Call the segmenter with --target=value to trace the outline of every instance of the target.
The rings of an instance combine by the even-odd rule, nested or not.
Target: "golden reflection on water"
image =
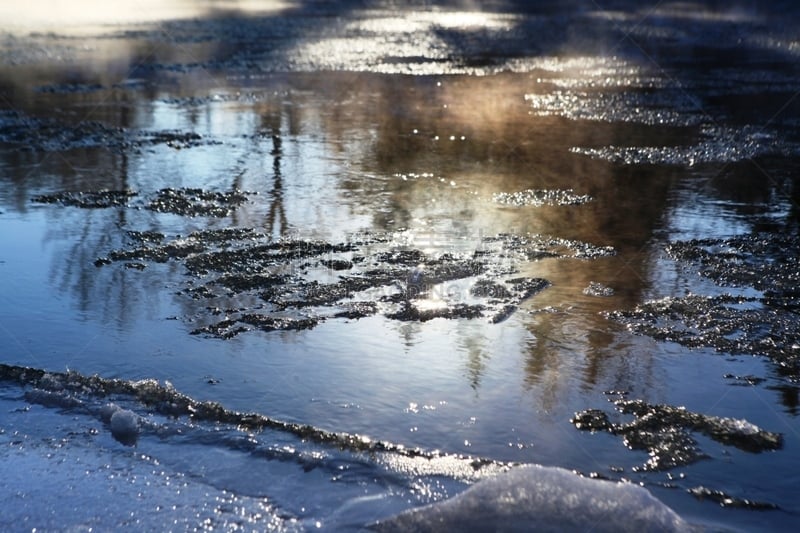
[[[575,260],[539,260],[524,266],[521,274],[546,278],[554,284],[522,306],[521,319],[536,339],[529,342],[526,383],[541,388],[543,406],[555,405],[581,367],[588,383],[602,378],[604,370],[590,362],[610,349],[612,337],[597,334],[609,326],[597,311],[638,301],[647,278],[648,256],[641,252],[661,218],[675,170],[621,168],[569,152],[570,147],[628,143],[644,134],[641,124],[579,123],[560,116],[538,116],[525,95],[547,93],[563,79],[572,84],[602,84],[615,76],[640,77],[635,65],[604,58],[537,58],[529,63],[530,72],[475,76],[406,76],[343,72],[227,77],[204,69],[154,81],[158,89],[107,89],[98,94],[54,95],[30,93],[30,87],[79,80],[110,86],[117,80],[101,62],[116,63],[123,74],[144,57],[168,63],[213,56],[216,47],[203,43],[163,49],[153,43],[122,40],[85,52],[94,62],[71,68],[17,70],[12,82],[24,96],[13,103],[34,115],[46,117],[55,104],[77,103],[76,110],[90,109],[88,118],[127,128],[184,129],[222,138],[232,146],[223,150],[193,148],[166,158],[143,151],[110,155],[99,149],[72,150],[48,162],[59,189],[86,190],[98,188],[156,190],[164,185],[202,183],[219,188],[258,190],[261,199],[236,211],[231,224],[258,227],[277,237],[296,230],[325,238],[357,230],[404,231],[409,244],[433,254],[450,251],[469,252],[481,246],[482,239],[502,232],[544,234],[618,248],[625,259]],[[71,257],[81,262],[61,271],[63,287],[79,287],[82,309],[106,298],[116,298],[121,318],[131,313],[131,302],[148,298],[127,293],[115,295],[97,285],[91,259],[108,253],[107,231],[90,226]],[[492,201],[493,194],[530,189],[572,189],[595,200],[580,206],[509,207]],[[466,12],[454,18],[430,12],[406,19],[415,25],[473,27],[511,24],[513,20]],[[459,339],[465,354],[465,374],[476,391],[493,353],[480,336]],[[599,301],[581,293],[594,280],[617,289],[615,297]],[[309,54],[305,47],[317,47],[320,54],[338,53],[329,40],[297,44],[293,53]],[[422,49],[393,49],[407,56],[430,55],[434,43],[416,43]],[[400,324],[410,346],[420,331],[418,325]],[[527,311],[552,306],[560,313],[525,316]],[[341,53],[359,53],[356,41],[344,40]],[[371,20],[400,28],[403,19]],[[253,139],[237,146],[232,138],[249,135]],[[421,302],[420,307],[442,305],[435,298]],[[192,97],[221,96],[194,103]],[[365,38],[364,47],[375,45],[375,38]],[[577,309],[566,316],[563,309],[573,306]],[[567,353],[581,353],[582,357],[563,357]],[[190,301],[185,314],[194,314]]]
[[[219,124],[217,130],[250,134],[262,132],[264,141],[252,145],[244,167],[229,176],[243,175],[242,181],[229,185],[247,189],[259,188],[263,199],[236,212],[234,225],[260,226],[276,236],[292,228],[336,229],[355,214],[369,221],[367,229],[406,230],[413,246],[435,254],[455,249],[464,252],[480,246],[482,238],[503,232],[544,234],[615,247],[627,255],[624,260],[541,260],[526,266],[523,274],[546,278],[554,284],[523,306],[523,310],[549,306],[563,307],[566,301],[587,308],[565,322],[560,314],[523,320],[539,340],[533,344],[528,369],[530,383],[550,382],[550,390],[565,390],[555,384],[570,374],[559,367],[579,363],[556,355],[566,349],[598,354],[608,348],[608,339],[562,331],[563,325],[578,322],[574,327],[596,332],[608,326],[596,311],[637,301],[647,275],[647,257],[635,254],[646,243],[663,212],[672,171],[665,169],[642,175],[636,169],[620,168],[567,152],[570,146],[591,144],[598,137],[621,136],[626,128],[599,123],[590,129],[560,118],[532,116],[523,95],[537,88],[536,75],[503,75],[479,78],[447,77],[432,79],[330,73],[299,76],[272,88],[284,96],[250,104],[227,105],[210,102],[191,114],[194,126]],[[125,154],[126,166],[119,167],[118,156],[105,162],[93,156],[103,151],[92,150],[64,155],[78,168],[102,168],[105,181],[119,175],[119,182],[101,184],[106,188],[144,187],[136,168],[163,168],[163,175],[175,175],[176,167],[147,154]],[[492,202],[493,193],[560,188],[591,195],[595,200],[580,206],[508,207]],[[135,104],[130,124],[157,124],[160,119],[147,113],[185,113],[179,108],[147,105]],[[207,167],[223,169],[234,162],[224,152],[193,149],[175,157],[207,157]],[[470,381],[477,387],[490,352],[469,348]],[[619,290],[615,298],[600,300],[583,296],[581,291],[595,280]],[[81,241],[82,253],[73,255],[91,266],[90,255],[103,256],[107,243],[102,238],[94,245]],[[65,189],[102,188],[69,181],[66,175]],[[315,189],[321,200],[312,208],[306,193]],[[94,276],[88,272],[76,286],[92,285]],[[239,121],[245,109],[253,109],[253,120]],[[551,340],[572,338],[569,348]],[[311,163],[321,166],[320,174],[309,173]],[[196,160],[185,165],[186,172],[198,167]],[[335,171],[342,160],[346,162],[346,172]],[[63,275],[74,275],[77,269],[66,269]],[[154,190],[161,186],[155,181],[147,187]],[[185,174],[184,183],[198,179]],[[179,89],[191,95],[193,87]],[[436,305],[434,299],[421,305]]]
[[[366,72],[265,73],[254,67],[227,69],[203,61],[224,56],[225,46],[205,42],[166,46],[145,38],[74,41],[46,36],[30,37],[48,54],[68,46],[73,60],[24,55],[25,63],[0,66],[1,109],[76,124],[92,121],[129,130],[194,132],[222,144],[173,149],[162,145],[115,149],[88,146],[46,152],[0,149],[0,212],[42,220],[42,255],[52,262],[44,284],[102,330],[134,343],[142,330],[164,322],[165,310],[190,322],[208,318],[207,302],[175,293],[187,281],[180,260],[139,270],[94,266],[94,261],[125,244],[125,230],[157,230],[171,236],[208,228],[251,227],[277,237],[323,238],[337,242],[362,231],[389,232],[393,245],[414,247],[432,256],[453,251],[468,254],[484,247],[484,239],[502,233],[550,235],[617,249],[618,256],[587,260],[574,258],[498,259],[500,266],[519,269],[507,276],[542,277],[552,285],[523,303],[502,325],[475,321],[384,322],[379,317],[348,321],[332,318],[311,332],[246,333],[225,346],[233,358],[212,364],[248,371],[237,358],[258,357],[263,368],[279,361],[261,383],[243,386],[245,393],[290,395],[284,412],[303,413],[309,394],[377,402],[376,413],[391,420],[397,404],[463,399],[465,419],[474,408],[499,418],[483,446],[536,442],[533,450],[508,453],[511,460],[561,459],[573,437],[567,424],[571,410],[604,403],[602,390],[624,390],[656,402],[672,398],[674,384],[665,378],[664,349],[648,339],[629,336],[601,312],[630,308],[660,290],[679,292],[684,286],[660,287],[668,277],[656,256],[667,237],[671,212],[698,200],[696,193],[676,200],[676,189],[698,176],[680,166],[615,164],[572,152],[571,147],[636,146],[677,146],[693,135],[691,129],[586,117],[591,110],[580,94],[628,86],[652,91],[656,78],[630,59],[580,56],[526,58],[521,72],[482,72],[483,76],[441,75],[445,62],[423,76],[381,75],[381,59],[396,52],[399,59],[447,57],[451,46],[437,37],[436,28],[501,29],[514,21],[469,12],[453,19],[438,13],[348,21],[362,32],[360,40],[312,39],[286,43],[285,54],[336,55]],[[163,216],[136,209],[93,210],[31,205],[30,197],[43,192],[132,188],[146,195],[163,187],[186,186],[220,190],[235,188],[259,192],[229,218],[217,220]],[[581,205],[513,206],[493,201],[495,193],[570,189],[593,200]],[[462,450],[445,439],[416,441],[418,434],[444,432],[466,444],[472,426],[452,433],[448,413],[416,418],[409,441]],[[736,203],[746,207],[757,195],[748,169],[742,187],[702,180],[705,194],[723,204],[728,197],[713,188],[744,191]],[[384,34],[402,33],[405,24],[431,30],[429,40],[392,45]],[[213,302],[221,309],[254,308],[265,303],[250,293]],[[42,92],[42,86],[101,84],[104,88],[91,92]],[[166,350],[187,344],[169,337],[194,326],[179,324],[162,332]],[[302,387],[281,392],[280,374],[309,377]],[[319,418],[335,428],[363,415],[347,413]],[[615,294],[601,298],[583,292],[594,281],[611,288]],[[417,307],[436,310],[446,297],[435,291]],[[363,423],[377,438],[396,429],[380,419],[375,426]],[[707,230],[720,210],[712,205],[696,222]],[[193,346],[175,357],[183,367],[192,367]],[[195,61],[203,66],[187,70],[138,67],[179,65]],[[493,432],[505,423],[523,436]],[[214,341],[191,340],[214,354]],[[31,11],[14,20],[21,24],[38,16]],[[457,288],[468,301],[468,281]]]
[[[522,306],[521,319],[533,334],[525,364],[527,384],[539,391],[541,405],[547,409],[558,406],[577,375],[590,384],[605,381],[626,359],[613,356],[615,336],[608,332],[609,322],[598,313],[603,310],[629,306],[640,300],[648,282],[651,259],[646,244],[661,223],[670,188],[681,173],[677,168],[633,169],[570,155],[569,146],[634,138],[643,131],[639,125],[581,124],[558,117],[541,117],[531,114],[523,95],[539,88],[536,72],[526,75],[503,75],[475,78],[454,76],[429,79],[369,77],[360,85],[349,74],[342,77],[348,92],[333,112],[318,110],[322,129],[335,133],[341,154],[349,154],[361,171],[351,170],[339,184],[351,207],[372,214],[375,227],[408,227],[412,245],[438,253],[460,246],[465,250],[479,248],[482,237],[504,232],[543,234],[616,247],[621,256],[588,261],[573,259],[535,261],[523,268],[522,274],[546,278],[554,284]],[[508,207],[491,201],[493,193],[537,189],[570,188],[595,200],[579,206]],[[465,370],[474,389],[480,388],[482,375],[493,356],[492,349],[464,338],[460,341],[466,353]],[[604,298],[585,296],[582,291],[594,280],[614,288],[615,296]],[[552,306],[557,311],[523,317],[527,311]],[[637,372],[647,372],[648,362],[641,359]]]

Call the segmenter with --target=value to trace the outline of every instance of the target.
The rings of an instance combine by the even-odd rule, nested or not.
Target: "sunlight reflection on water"
[[[156,22],[173,19],[191,18],[203,15],[216,7],[244,13],[273,13],[293,6],[292,1],[272,0],[227,0],[223,3],[206,0],[122,0],[111,2],[100,0],[30,0],[14,5],[3,3],[0,7],[0,20],[5,21],[1,26],[25,32],[31,28],[83,33],[97,30],[96,25],[121,25],[126,24]]]
[[[688,514],[710,513],[727,524],[731,519],[663,487],[664,473],[634,473],[646,452],[632,452],[612,439],[577,432],[568,422],[577,410],[607,407],[608,390],[728,416],[740,409],[750,423],[782,431],[793,426],[793,385],[761,358],[728,357],[635,335],[602,313],[633,308],[645,299],[729,291],[663,253],[670,240],[766,232],[791,234],[796,228],[797,110],[793,107],[794,71],[783,55],[792,36],[775,36],[775,46],[750,45],[747,65],[727,49],[708,61],[717,69],[692,64],[696,49],[680,41],[709,30],[743,29],[744,43],[765,42],[748,13],[699,13],[677,5],[640,20],[639,13],[518,14],[382,9],[366,11],[319,3],[319,11],[296,4],[293,12],[240,16],[220,12],[188,19],[166,11],[141,14],[175,19],[139,25],[93,26],[85,42],[62,34],[29,33],[0,42],[0,170],[0,320],[5,362],[114,377],[167,379],[188,395],[298,423],[418,447],[507,461],[546,463],[643,482]],[[706,464],[685,467],[697,479],[758,493],[773,483],[763,472],[797,467],[797,455],[785,451],[750,456],[715,446]],[[239,290],[211,267],[190,269],[186,257],[107,259],[148,245],[141,232],[160,242],[205,247],[188,255],[254,252],[234,264],[256,288]],[[499,306],[516,278],[547,279],[494,324],[486,317],[420,319],[387,311],[411,305],[425,318],[458,304]],[[190,334],[215,321],[234,321],[247,313],[320,319],[305,330],[261,330],[246,321],[231,339]],[[212,214],[151,209],[153,200],[168,188],[181,199],[242,191],[242,202]],[[88,209],[65,204],[60,193],[136,191],[121,204]],[[365,312],[338,315],[338,305],[305,305],[304,296],[321,294],[346,278],[363,283],[343,288],[341,300]],[[664,69],[635,48],[617,49],[633,20],[636,39],[647,39]],[[425,501],[444,497],[452,489],[424,480],[413,486]],[[75,10],[75,23],[94,24],[109,12]],[[793,510],[793,490],[778,488],[767,497]],[[443,271],[431,287],[414,281],[444,264],[462,272]],[[289,495],[308,478],[293,472],[283,478]],[[31,13],[21,11],[18,24],[39,24]],[[612,46],[584,46],[604,34]],[[225,230],[253,230],[225,241]],[[331,246],[326,253],[302,255],[315,246]],[[772,389],[744,375],[761,373]],[[208,230],[208,244],[191,235]],[[787,449],[798,440],[787,431]]]

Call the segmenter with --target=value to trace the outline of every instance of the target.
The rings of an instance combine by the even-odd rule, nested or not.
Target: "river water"
[[[0,490],[3,530],[266,530],[350,530],[386,526],[400,512],[446,501],[474,485],[502,495],[485,481],[518,465],[535,464],[643,487],[692,526],[724,531],[790,530],[798,520],[800,331],[797,311],[800,126],[798,14],[790,5],[595,2],[421,3],[175,3],[116,11],[91,0],[67,14],[36,1],[3,21],[0,46]],[[561,514],[540,502],[533,514],[522,499],[491,527],[582,529],[568,514],[592,514],[589,501]],[[132,440],[109,419],[108,403],[136,416]],[[625,505],[607,512],[612,531],[634,523]],[[460,528],[493,511],[455,506]],[[592,481],[603,495],[610,483]]]

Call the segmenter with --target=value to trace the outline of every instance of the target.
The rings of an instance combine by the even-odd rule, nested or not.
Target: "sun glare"
[[[28,31],[32,28],[42,29],[75,30],[76,28],[95,25],[149,23],[163,20],[193,18],[215,9],[223,9],[249,13],[273,12],[292,6],[291,2],[280,0],[232,0],[225,2],[210,0],[30,0],[26,2],[0,2],[0,27],[7,30]]]

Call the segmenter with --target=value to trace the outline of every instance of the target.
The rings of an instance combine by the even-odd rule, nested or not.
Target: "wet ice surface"
[[[192,278],[182,292],[195,300],[207,300],[206,315],[225,315],[225,319],[195,329],[191,332],[229,339],[252,328],[264,331],[310,329],[328,318],[359,319],[381,312],[388,319],[425,322],[437,318],[466,319],[485,318],[494,324],[506,320],[521,303],[548,287],[550,283],[542,278],[510,277],[518,272],[518,260],[573,257],[584,259],[614,255],[614,248],[541,236],[501,235],[481,239],[472,253],[457,255],[449,253],[432,256],[404,243],[404,234],[357,234],[340,243],[294,239],[273,240],[252,228],[229,228],[225,230],[198,232],[155,246],[141,244],[143,234],[153,236],[155,232],[128,234],[136,244],[132,248],[110,251],[108,255],[94,260],[97,267],[121,261],[128,267],[146,268],[146,263],[130,263],[134,260],[162,262],[181,260]],[[241,300],[254,298],[261,302],[255,307],[242,306]],[[469,286],[468,294],[463,293],[464,286]]]
[[[69,373],[51,373],[4,365],[0,370],[4,403],[11,408],[2,433],[5,481],[21,504],[3,517],[6,528],[19,524],[44,529],[70,527],[207,528],[301,531],[324,522],[326,529],[358,528],[408,506],[408,497],[423,503],[440,498],[461,485],[508,470],[507,464],[409,448],[360,436],[328,432],[305,425],[285,423],[255,414],[229,411],[217,403],[197,401],[153,380],[130,382]],[[45,487],[17,476],[18,469],[40,472],[57,471],[61,479]],[[297,499],[298,477],[315,478],[313,501]],[[62,510],[63,498],[90,498],[89,504]],[[95,516],[99,507],[112,511],[101,517]],[[420,490],[429,484],[435,489]]]
[[[5,362],[0,415],[3,490],[16,501],[1,528],[358,530],[369,524],[426,524],[444,517],[453,525],[513,524],[550,517],[559,529],[581,529],[610,487],[592,478],[605,479],[635,504],[616,508],[603,524],[630,524],[631,507],[646,507],[675,527],[701,523],[711,529],[788,530],[796,523],[798,460],[797,182],[799,135],[797,8],[664,3],[649,9],[623,1],[607,10],[598,5],[511,2],[440,6],[299,2],[253,11],[251,3],[237,2],[215,12],[179,11],[168,16],[119,11],[117,24],[96,24],[104,10],[76,9],[48,25],[21,11],[0,32],[0,341]],[[542,464],[502,474],[512,464]],[[564,503],[578,498],[577,509],[564,514]]]

